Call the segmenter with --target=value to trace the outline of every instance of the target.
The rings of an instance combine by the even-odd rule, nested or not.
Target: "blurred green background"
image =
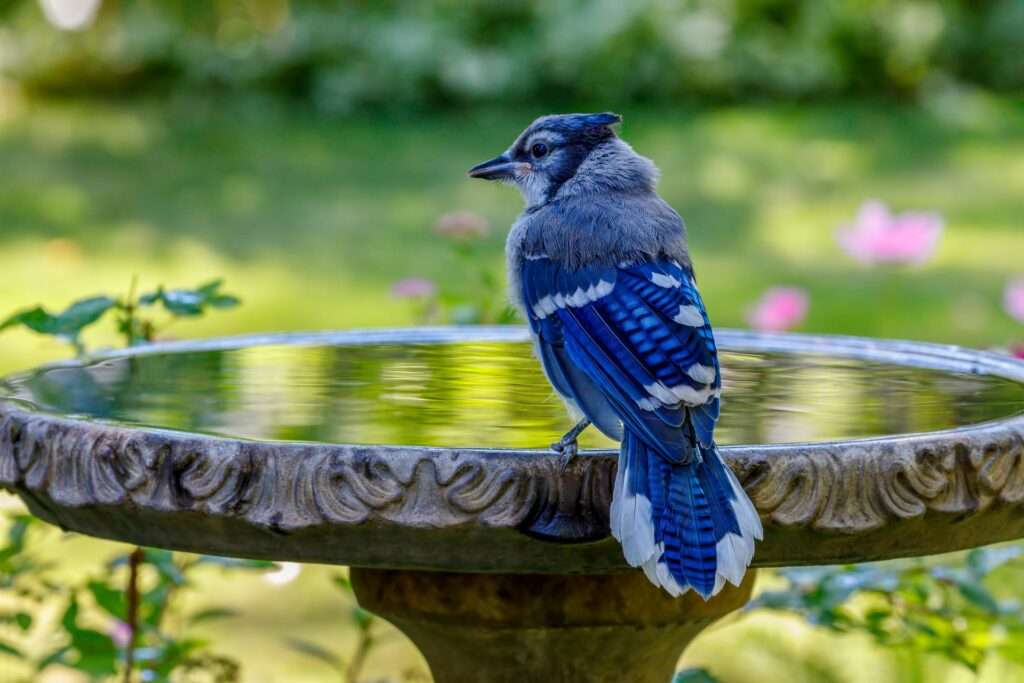
[[[662,169],[661,193],[686,220],[706,302],[718,326],[743,326],[765,289],[782,285],[807,292],[809,313],[792,324],[805,331],[908,338],[989,347],[1011,347],[1024,331],[1003,302],[1011,278],[1024,274],[1024,3],[1017,0],[729,0],[386,2],[0,0],[0,317],[38,303],[57,310],[83,295],[126,292],[136,275],[142,287],[196,284],[221,275],[245,305],[203,320],[176,323],[165,334],[179,338],[262,331],[402,325],[453,318],[465,293],[502,277],[504,232],[522,206],[515,191],[466,179],[466,168],[503,150],[534,117],[555,111],[612,110],[625,116],[621,135]],[[695,644],[683,664],[708,666],[725,682],[974,680],[968,669],[920,653],[882,650],[859,635],[839,636],[813,630],[796,617],[753,612],[715,628]],[[356,633],[327,580],[334,570],[309,567],[291,584],[270,587],[257,575],[207,573],[189,601],[229,603],[244,615],[198,630],[244,663],[244,681],[328,681],[329,669],[285,646],[284,637],[298,635],[344,652]],[[865,266],[844,253],[834,236],[868,198],[901,210],[939,212],[946,224],[934,258],[918,266]],[[66,346],[19,330],[0,334],[0,371],[6,372],[67,355]],[[475,266],[434,227],[438,217],[458,209],[476,213],[489,228],[472,249]],[[412,647],[396,635],[370,654],[368,676],[393,676],[424,666]],[[38,550],[55,558],[75,558],[66,572],[96,572],[111,546],[76,537]],[[430,279],[441,292],[442,311],[426,317],[421,302],[393,297],[392,284],[409,277]],[[1024,670],[995,657],[981,669],[981,681],[1024,678]],[[106,325],[85,337],[93,348],[118,342]],[[48,680],[80,680],[73,672],[53,672]]]

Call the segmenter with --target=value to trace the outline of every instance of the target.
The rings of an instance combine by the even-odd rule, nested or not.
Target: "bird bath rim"
[[[80,367],[98,362],[136,357],[232,350],[271,346],[367,346],[381,344],[434,344],[531,342],[528,327],[512,325],[454,326],[392,327],[329,331],[308,331],[238,335],[157,343],[121,349],[101,349],[76,358],[55,361],[0,377],[0,385],[52,369]],[[1005,355],[948,344],[839,335],[757,331],[723,328],[714,333],[720,351],[818,354],[943,371],[995,376],[1024,383],[1024,362]],[[896,439],[911,436],[952,434],[963,430],[1024,416],[1023,411],[999,418],[947,428],[887,435],[777,444],[737,444],[722,447],[722,451],[751,447],[767,449],[819,445],[838,445]],[[151,431],[155,433],[183,433],[210,440],[245,441],[244,437],[199,433],[153,425],[134,425],[76,415],[68,415],[38,407],[28,401],[0,395],[0,402],[19,407],[28,412],[84,422]],[[509,451],[547,453],[547,448],[472,448],[480,453]],[[383,443],[374,447],[390,449],[445,450],[449,448]],[[320,443],[298,440],[251,439],[256,442],[307,444]],[[580,455],[618,453],[611,449],[581,449]],[[355,447],[360,444],[330,442],[334,445]]]
[[[618,545],[608,536],[608,515],[618,455],[610,451],[588,451],[560,474],[558,457],[538,449],[443,448],[249,440],[105,423],[30,411],[0,399],[0,485],[20,495],[34,514],[66,529],[132,543],[213,554],[370,567],[447,571],[557,574],[617,572],[627,569]],[[722,454],[742,482],[766,525],[766,540],[757,547],[754,566],[829,564],[951,551],[1024,536],[1024,414],[940,431],[825,442],[723,447]],[[722,349],[818,353],[959,372],[998,375],[1024,383],[1024,363],[985,352],[914,342],[721,330],[716,335]],[[526,341],[525,327],[429,328],[230,337],[93,354],[88,360],[278,344],[319,345]]]

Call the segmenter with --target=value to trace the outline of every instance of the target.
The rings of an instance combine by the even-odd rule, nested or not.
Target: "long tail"
[[[719,592],[726,582],[739,585],[753,555],[754,541],[763,539],[763,530],[757,513],[732,471],[724,464],[715,446],[700,450],[701,459],[687,465],[672,464],[651,450],[635,435],[627,431],[623,440],[611,512],[611,533],[622,544],[625,556],[631,566],[642,567],[650,581],[676,597],[693,587],[705,600]]]

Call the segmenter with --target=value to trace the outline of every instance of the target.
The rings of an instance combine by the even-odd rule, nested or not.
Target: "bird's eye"
[[[548,146],[542,143],[539,143],[532,146],[531,153],[534,158],[539,159],[545,156],[548,152]]]

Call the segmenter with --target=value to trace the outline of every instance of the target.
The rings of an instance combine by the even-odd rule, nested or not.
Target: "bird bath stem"
[[[349,565],[360,604],[394,623],[420,647],[438,681],[667,681],[683,647],[706,626],[747,602],[755,574],[706,604],[691,594],[673,601],[625,565],[619,546],[608,536],[608,511],[618,457],[592,431],[584,434],[585,452],[560,473],[560,459],[545,447],[571,426],[530,355],[526,332],[517,328],[441,328],[239,338],[163,345],[50,366],[0,382],[0,485],[20,495],[34,515],[65,529],[136,544],[239,557]],[[1024,537],[1024,365],[1010,359],[954,347],[860,339],[720,331],[726,387],[721,450],[761,514],[767,536],[755,555],[754,566],[836,564],[951,551]]]
[[[750,597],[755,571],[750,571],[740,588],[729,586],[707,604],[692,592],[676,600],[668,599],[639,572],[587,575],[471,574],[352,568],[352,582],[361,605],[393,623],[415,643],[428,662],[437,683],[546,683],[554,680],[581,683],[668,683],[683,649],[705,628],[721,617],[743,606]]]

